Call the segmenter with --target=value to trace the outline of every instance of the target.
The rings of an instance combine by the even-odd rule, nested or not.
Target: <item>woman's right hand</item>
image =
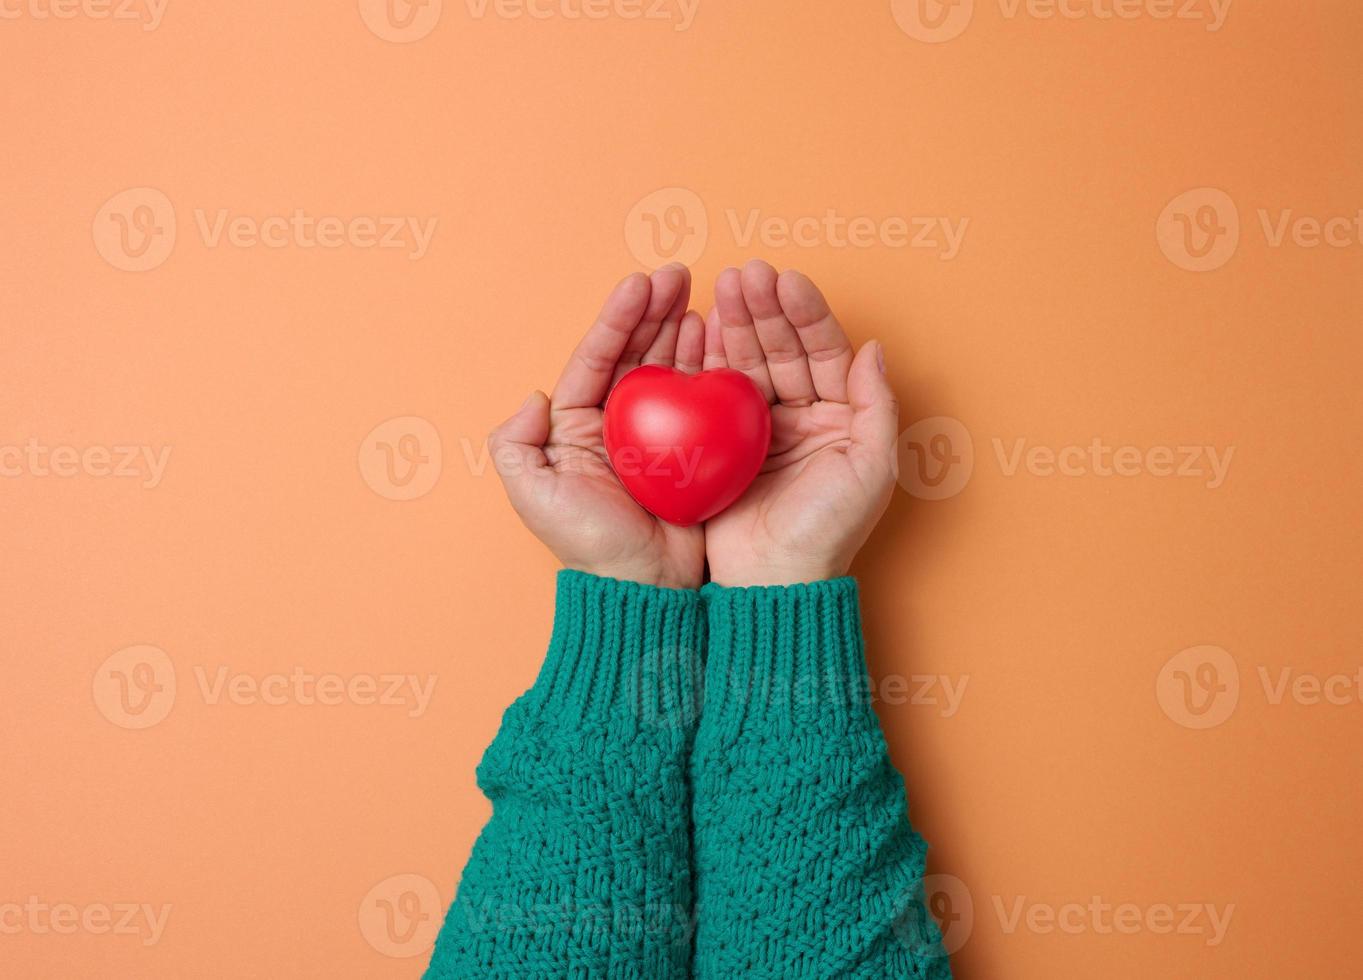
[[[889,504],[895,484],[895,452],[898,436],[898,405],[886,376],[882,346],[873,340],[856,351],[816,284],[794,269],[779,274],[766,262],[755,260],[740,269],[725,269],[716,283],[717,306],[710,319],[704,362],[707,368],[732,367],[744,372],[774,405],[770,452],[761,472],[738,502],[706,524],[706,544],[712,580],[723,586],[786,585],[842,577]]]
[[[658,520],[637,504],[616,477],[608,461],[603,442],[603,405],[610,388],[628,371],[642,364],[658,364],[691,373],[700,371],[704,352],[704,323],[689,307],[690,271],[676,264],[657,269],[650,277],[637,272],[621,281],[608,297],[599,316],[571,356],[550,397],[534,390],[516,413],[490,434],[488,447],[512,505],[528,528],[570,569],[651,585],[676,588],[699,588],[705,571],[704,528],[680,528]]]

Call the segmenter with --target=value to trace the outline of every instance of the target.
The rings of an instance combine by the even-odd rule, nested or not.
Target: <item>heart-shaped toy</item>
[[[692,375],[657,365],[645,365],[629,372],[615,385],[604,408],[604,442],[613,470],[634,499],[649,512],[674,525],[688,526],[710,519],[737,500],[757,475],[768,452],[771,435],[771,410],[760,390],[747,376],[733,369],[716,369]]]

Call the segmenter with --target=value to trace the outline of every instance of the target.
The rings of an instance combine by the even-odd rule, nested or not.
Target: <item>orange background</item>
[[[482,437],[534,387],[547,387],[612,282],[643,263],[630,209],[660,187],[696,194],[708,227],[694,270],[702,310],[716,272],[758,253],[821,283],[856,340],[883,339],[905,418],[953,417],[972,435],[975,467],[959,494],[935,502],[903,490],[859,563],[875,675],[969,678],[960,706],[880,705],[935,872],[973,902],[974,923],[952,961],[960,979],[1348,976],[1359,962],[1358,683],[1343,706],[1270,699],[1258,674],[1353,675],[1359,664],[1361,246],[1272,246],[1257,213],[1352,217],[1363,205],[1363,8],[1351,1],[1233,3],[1220,30],[1178,19],[1042,18],[983,0],[960,36],[928,44],[898,26],[910,5],[701,0],[694,24],[630,18],[506,17],[448,0],[426,37],[397,44],[372,31],[355,5],[171,0],[155,31],[123,19],[41,19],[47,0],[6,0],[0,35],[5,172],[0,221],[0,446],[172,447],[162,480],[32,472],[0,478],[5,711],[0,903],[172,906],[159,940],[0,919],[0,974],[17,977],[416,977],[437,899],[403,883],[428,879],[446,904],[487,808],[472,774],[506,704],[532,680],[550,628],[553,560],[518,524],[481,452]],[[195,222],[224,208],[237,215],[437,217],[430,251],[208,245]],[[968,217],[958,257],[915,248],[740,245],[730,227],[757,208],[765,216]],[[993,442],[1057,447],[1234,447],[1224,485],[1176,477],[1007,474]],[[202,691],[223,666],[230,675],[434,676],[430,706],[264,704]],[[1091,901],[1235,907],[1223,942],[1203,934],[1007,928],[998,910]],[[1177,195],[1219,188],[1239,207],[1239,249],[1214,272],[1191,273],[1160,251],[1156,221]],[[1220,646],[1239,668],[1239,705],[1214,728],[1187,728],[1156,696],[1179,650]],[[108,200],[130,188],[156,188],[174,207],[175,246],[157,267],[133,273],[107,260]],[[411,501],[386,497],[368,434],[387,418],[424,419],[430,491]],[[118,724],[117,650],[157,647],[162,720],[139,731]],[[382,935],[384,887],[421,899],[413,930]]]

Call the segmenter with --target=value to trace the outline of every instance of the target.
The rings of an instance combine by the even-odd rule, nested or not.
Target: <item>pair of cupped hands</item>
[[[843,576],[889,503],[895,480],[898,410],[879,341],[869,341],[856,351],[816,285],[803,274],[754,260],[741,269],[725,269],[715,283],[715,305],[706,319],[690,308],[691,273],[680,263],[626,277],[611,291],[596,321],[577,346],[549,397],[537,390],[489,438],[490,451],[511,503],[529,529],[570,569],[661,587],[698,588],[707,578],[724,587],[787,585]],[[646,363],[691,373],[719,368],[740,370],[757,385],[773,408],[771,449],[757,477],[737,502],[703,525],[682,528],[659,520],[637,504],[611,470],[603,440],[603,405],[613,385],[627,372]]]

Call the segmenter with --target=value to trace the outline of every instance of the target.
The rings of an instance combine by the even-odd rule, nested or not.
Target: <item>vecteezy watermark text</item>
[[[1069,20],[1130,21],[1142,19],[1204,23],[1208,32],[1219,32],[1225,24],[1234,0],[998,0],[999,11],[1009,20],[1024,16],[1039,20]]]
[[[163,935],[172,907],[168,902],[158,906],[147,903],[110,903],[96,902],[82,905],[77,903],[43,901],[36,895],[31,895],[23,902],[0,902],[0,935],[73,935],[78,934],[124,936],[139,936],[143,946],[155,945]]]
[[[1220,946],[1227,936],[1236,907],[1234,903],[1168,901],[1147,903],[1109,900],[1100,895],[1058,902],[1036,900],[1024,895],[994,894],[987,896],[1000,929],[1006,936],[1023,932],[1034,935],[1159,936],[1200,937],[1208,948]],[[943,950],[950,955],[967,943],[982,912],[977,913],[975,899],[963,881],[952,874],[925,875],[921,885],[921,900],[940,928]],[[925,940],[920,930],[907,928],[897,931],[900,941],[915,947],[923,946]]]
[[[1149,478],[1200,481],[1207,490],[1220,489],[1226,483],[1236,447],[1185,443],[1144,446],[1114,444],[1099,436],[1086,443],[1046,445],[1021,437],[1007,440],[994,436],[991,441],[995,463],[1003,477],[1028,476],[1038,478],[1092,479],[1097,478]],[[975,440],[962,422],[950,416],[935,416],[918,420],[902,433],[896,446],[898,482],[910,495],[923,500],[944,500],[960,494],[969,483],[976,468]]]
[[[491,14],[500,19],[516,19],[547,20],[551,19],[597,21],[610,19],[669,22],[677,32],[688,30],[694,22],[700,6],[700,0],[464,0],[470,16],[476,20],[483,20]]]
[[[1015,896],[1006,903],[1002,895],[993,895],[992,900],[1002,931],[1010,935],[1022,929],[1038,935],[1060,934],[1135,935],[1143,932],[1158,935],[1203,936],[1208,947],[1218,946],[1223,942],[1235,910],[1234,903],[1222,907],[1212,903],[1157,903],[1142,905],[1132,902],[1112,903],[1096,895],[1084,902],[1076,901],[1057,904],[1031,901],[1025,896]]]
[[[1088,445],[1071,445],[1056,447],[1029,444],[1026,439],[1018,438],[1006,447],[1003,439],[994,438],[992,442],[1001,472],[1006,476],[1015,476],[1020,469],[1035,477],[1067,477],[1135,477],[1143,475],[1203,480],[1207,489],[1214,490],[1224,485],[1235,447],[1230,445],[1224,451],[1209,445],[1156,446],[1143,448],[1131,445],[1113,446],[1096,437]]]
[[[1186,271],[1202,273],[1215,271],[1230,262],[1249,235],[1246,229],[1257,227],[1267,248],[1277,250],[1291,247],[1308,251],[1326,248],[1337,250],[1363,247],[1363,209],[1356,208],[1329,210],[1311,214],[1289,207],[1255,209],[1256,222],[1242,224],[1240,208],[1230,194],[1217,187],[1199,187],[1180,193],[1167,203],[1156,220],[1156,237],[1160,250],[1171,263]]]
[[[1010,22],[1025,18],[1038,21],[1071,22],[1085,20],[1114,23],[1142,20],[1202,24],[1209,33],[1219,32],[1225,25],[1233,0],[997,0],[998,11],[1003,19]],[[975,12],[976,0],[890,0],[891,13],[899,28],[910,37],[925,43],[940,44],[957,38],[969,28]]]
[[[261,247],[279,249],[291,247],[333,249],[348,247],[364,250],[373,249],[406,251],[411,261],[419,260],[427,254],[438,225],[437,216],[422,219],[412,216],[314,216],[299,208],[289,215],[277,215],[261,218],[233,213],[225,208],[213,211],[211,219],[203,208],[194,211],[195,224],[205,247],[215,248],[224,243],[235,248]]]
[[[234,670],[223,663],[210,667],[200,664],[192,666],[194,688],[206,706],[349,706],[405,709],[407,718],[421,718],[430,707],[439,675],[391,672],[342,674],[295,666],[291,670],[256,673]],[[113,725],[132,730],[148,729],[162,722],[175,706],[180,687],[175,666],[167,652],[150,645],[136,645],[114,652],[93,672],[92,693],[95,706]]]
[[[479,22],[491,19],[510,21],[526,20],[535,21],[597,22],[612,20],[670,25],[673,31],[686,31],[694,24],[701,0],[464,0],[463,4],[470,19]],[[406,44],[421,40],[432,33],[441,21],[446,0],[359,0],[361,19],[378,38],[397,44]]]
[[[298,666],[288,673],[269,673],[258,676],[243,672],[233,673],[226,665],[218,665],[211,674],[203,665],[192,668],[197,686],[205,704],[215,706],[225,702],[237,705],[404,706],[411,718],[421,717],[429,706],[437,681],[437,675],[387,673],[375,675],[366,673],[344,676],[333,673],[315,673]]]
[[[74,478],[79,476],[138,480],[144,489],[155,489],[163,479],[173,447],[125,444],[78,447],[63,444],[48,446],[36,437],[31,437],[21,445],[0,445],[0,478]]]
[[[80,19],[139,22],[145,32],[155,31],[162,22],[169,0],[0,0],[0,21],[26,19],[35,21]]]
[[[318,214],[304,208],[294,208],[291,212],[260,215],[242,213],[231,208],[193,209],[193,225],[204,248],[333,250],[350,249],[364,251],[405,253],[412,262],[427,256],[439,225],[439,216],[420,217],[409,215],[375,214]],[[164,192],[152,187],[134,187],[111,196],[96,213],[91,228],[96,251],[114,268],[128,272],[144,272],[157,268],[169,259],[180,236],[176,206]]]
[[[772,213],[759,208],[722,208],[723,224],[736,247],[747,249],[756,244],[768,249],[807,248],[908,250],[927,253],[945,262],[959,257],[972,219],[963,216],[893,214],[881,216],[850,214],[832,206],[819,212]],[[651,192],[635,202],[625,218],[624,237],[627,248],[640,263],[651,269],[672,261],[693,265],[704,253],[712,230],[706,202],[693,190],[683,187],[667,187]]]
[[[1161,708],[1170,719],[1183,727],[1196,730],[1215,728],[1229,719],[1241,701],[1243,688],[1239,666],[1233,656],[1225,649],[1214,645],[1200,645],[1181,650],[1166,661],[1156,677],[1156,698]],[[1298,670],[1294,667],[1257,664],[1255,670],[1266,706],[1277,707],[1287,703],[1310,708],[1324,705],[1339,707],[1363,705],[1363,664],[1348,672],[1324,674]]]
[[[735,244],[746,249],[756,240],[765,248],[856,248],[922,249],[933,251],[944,261],[955,259],[960,252],[970,220],[967,216],[956,219],[946,216],[890,216],[878,219],[867,216],[847,216],[829,208],[821,215],[782,216],[764,214],[760,209],[750,209],[741,216],[736,209],[725,209],[725,217]]]
[[[613,471],[620,476],[633,477],[670,478],[670,484],[679,490],[692,486],[704,457],[704,447],[698,446],[689,450],[675,446],[652,447],[625,446],[619,449],[609,462]],[[524,457],[512,448],[495,449],[487,442],[478,444],[466,437],[461,437],[460,445],[466,466],[472,476],[481,477],[487,472],[490,463],[497,472],[507,477],[519,475],[527,466]],[[576,469],[593,470],[602,462],[599,456],[581,456],[564,459],[556,464],[556,473],[570,472]]]

